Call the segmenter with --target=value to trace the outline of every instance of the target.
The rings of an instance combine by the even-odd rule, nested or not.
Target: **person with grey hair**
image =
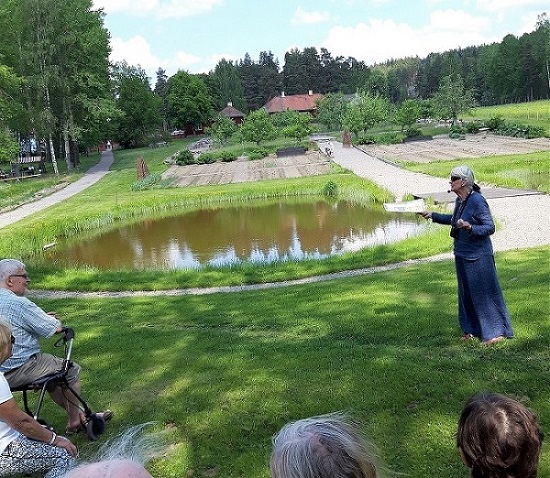
[[[426,211],[418,213],[434,222],[451,226],[450,235],[454,240],[454,252],[458,286],[458,300],[459,324],[463,332],[462,339],[467,340],[478,338],[485,344],[493,344],[513,336],[512,323],[504,299],[498,279],[490,236],[495,232],[495,225],[487,202],[480,192],[480,188],[475,182],[474,173],[469,167],[462,165],[452,169],[450,176],[450,192],[454,192],[457,197],[452,215]]]
[[[143,434],[144,429],[152,423],[146,423],[131,427],[118,436],[108,441],[102,446],[94,460],[88,463],[84,463],[74,468],[62,478],[152,478],[151,474],[146,470],[145,466],[148,462],[164,453],[165,447],[159,434]]]
[[[0,264],[0,318],[10,324],[15,338],[12,356],[0,365],[0,369],[12,389],[24,386],[47,374],[57,372],[63,368],[63,359],[52,355],[41,352],[39,339],[51,337],[64,331],[63,325],[53,312],[47,313],[27,298],[25,296],[30,280],[24,263],[15,259],[1,259]],[[55,382],[48,391],[54,402],[66,410],[67,418],[66,434],[69,435],[84,430],[87,419],[83,410],[74,402],[73,397],[69,397],[63,384]],[[72,361],[67,373],[67,380],[70,386],[77,394],[81,395],[80,375],[81,367]],[[111,419],[113,413],[109,410],[95,414],[105,421]]]
[[[333,413],[325,415],[303,419],[286,424],[273,438],[273,448],[270,460],[271,478],[381,478],[383,470],[374,447],[360,431],[359,426],[351,421],[344,413]]]

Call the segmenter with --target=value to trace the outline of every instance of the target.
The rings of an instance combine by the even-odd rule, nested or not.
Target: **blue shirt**
[[[458,219],[462,219],[472,225],[472,230],[458,229],[458,237],[454,237],[454,254],[458,257],[474,260],[483,255],[493,255],[493,250],[491,241],[489,236],[495,232],[495,227],[487,201],[479,192],[472,191],[465,204],[462,210],[459,197],[456,200],[453,214],[448,214],[432,213],[432,218],[433,222],[455,226]]]
[[[32,355],[40,352],[40,348],[39,341],[40,337],[48,338],[52,336],[61,325],[60,321],[48,314],[27,298],[19,296],[7,289],[0,288],[0,319],[10,324],[15,341],[13,349],[12,357],[8,358],[0,367],[0,372],[5,372],[19,367],[28,361]]]

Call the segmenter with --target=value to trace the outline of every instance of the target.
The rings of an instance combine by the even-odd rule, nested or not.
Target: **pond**
[[[267,263],[278,261],[297,261],[311,258],[320,259],[377,245],[393,243],[421,233],[426,229],[426,221],[420,221],[412,214],[390,214],[377,207],[368,207],[347,201],[336,202],[296,200],[197,210],[174,217],[147,220],[69,243],[61,242],[44,253],[45,259],[64,267],[91,267],[101,269],[198,269],[206,265],[217,267],[228,266],[244,262]]]

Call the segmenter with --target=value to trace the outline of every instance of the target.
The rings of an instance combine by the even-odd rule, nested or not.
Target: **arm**
[[[417,213],[426,219],[433,219],[431,220],[435,223],[444,224],[451,224],[451,221],[452,215],[448,214],[434,213],[428,211],[425,211]]]
[[[42,442],[66,449],[69,454],[74,457],[77,456],[77,451],[76,446],[65,437],[55,435],[54,433],[41,425],[33,418],[21,410],[13,398],[12,398],[0,404],[0,419],[17,431],[28,438],[33,440]]]

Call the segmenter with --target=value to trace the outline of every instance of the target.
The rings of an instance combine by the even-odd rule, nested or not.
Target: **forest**
[[[50,155],[64,157],[69,170],[77,152],[109,139],[126,146],[147,144],[175,129],[192,131],[212,122],[229,101],[245,115],[258,110],[270,99],[281,94],[330,93],[345,95],[365,94],[380,98],[397,107],[407,100],[425,100],[434,97],[446,78],[457,79],[476,105],[490,105],[548,99],[550,95],[550,20],[546,13],[540,13],[535,29],[520,36],[506,35],[501,42],[430,54],[424,58],[390,59],[382,64],[368,65],[351,57],[333,57],[329,51],[312,47],[288,51],[281,63],[271,52],[261,51],[256,61],[247,53],[237,63],[223,59],[207,74],[191,74],[182,69],[170,77],[159,67],[154,79],[149,78],[141,66],[109,62],[109,33],[104,25],[104,12],[93,9],[92,0],[3,0],[0,6],[0,162],[10,161],[19,151],[21,141],[33,137]]]

